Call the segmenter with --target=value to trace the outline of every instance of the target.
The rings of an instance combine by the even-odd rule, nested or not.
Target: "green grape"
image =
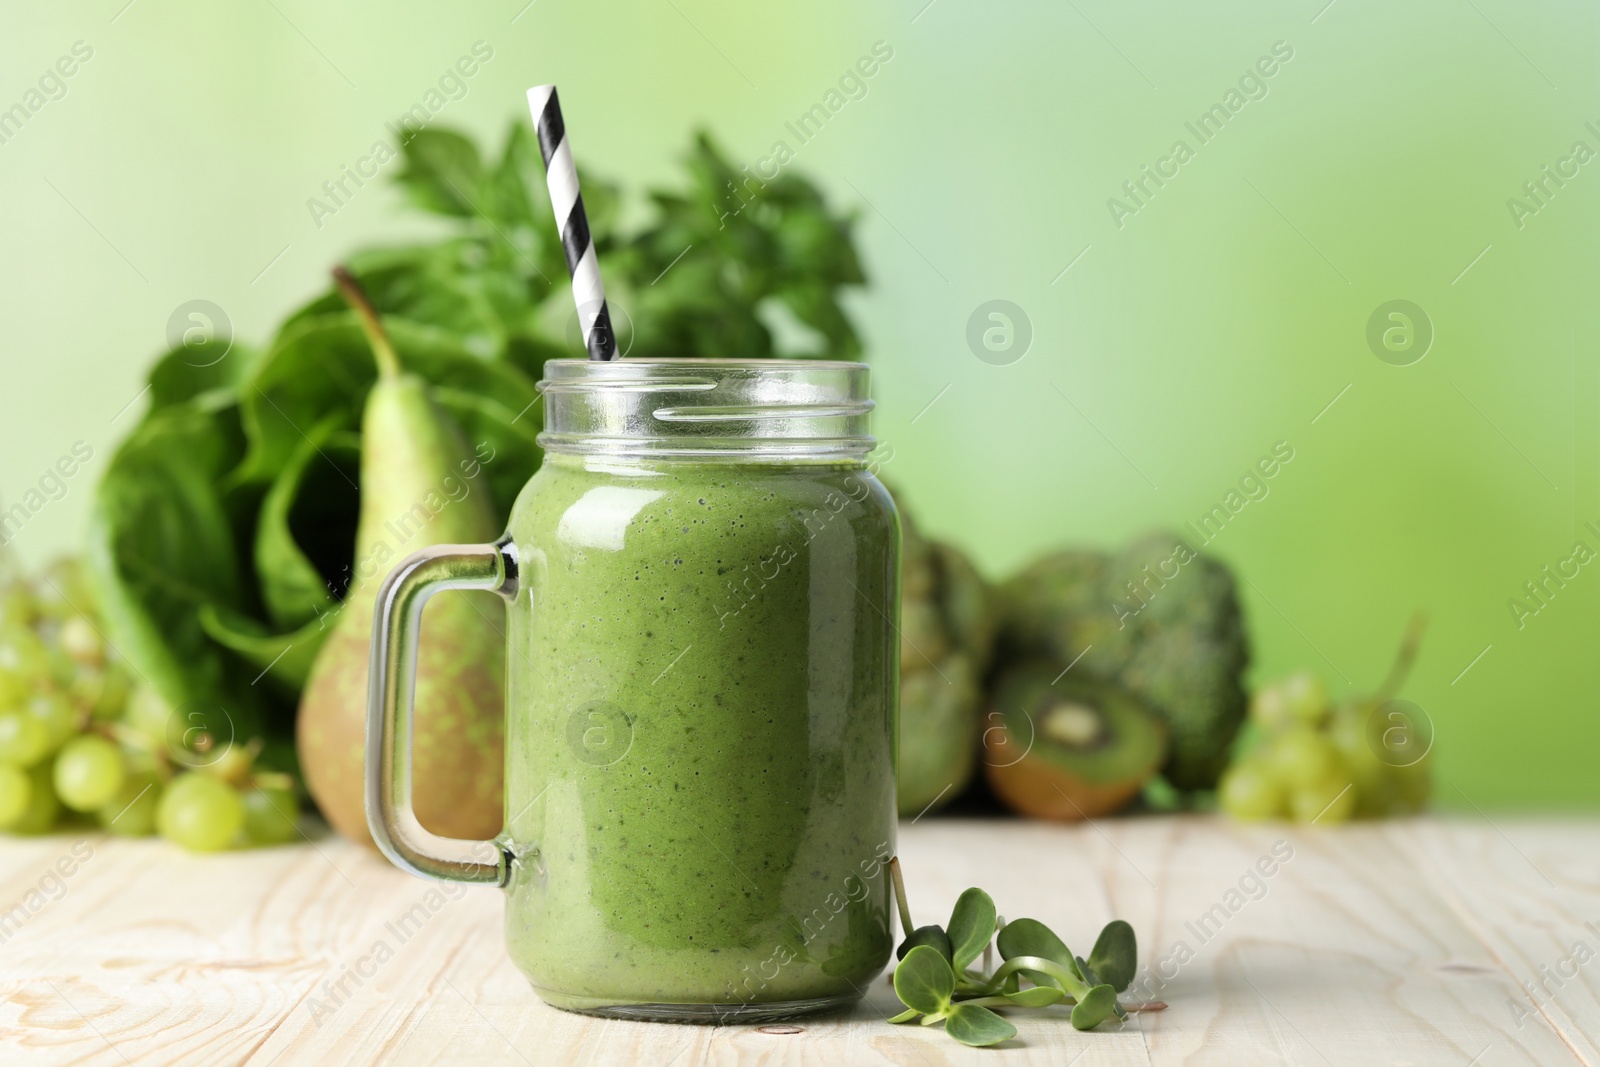
[[[66,684],[66,693],[74,705],[92,710],[98,706],[107,680],[107,672],[98,667],[87,665],[80,665]]]
[[[255,756],[246,746],[231,744],[220,752],[186,753],[183,758],[195,770],[238,786],[242,784],[249,773]]]
[[[32,683],[26,676],[11,668],[0,666],[0,709],[10,709],[20,705],[32,688]]]
[[[1371,702],[1344,705],[1336,711],[1329,729],[1329,735],[1355,782],[1358,795],[1358,816],[1363,817],[1380,817],[1417,812],[1425,805],[1431,788],[1430,757],[1425,755],[1414,763],[1398,766],[1393,760],[1412,757],[1381,750],[1382,738],[1374,738],[1371,717],[1381,710]]]
[[[1372,706],[1361,703],[1349,703],[1341,706],[1334,712],[1326,732],[1329,739],[1352,770],[1358,769],[1357,764],[1366,763],[1375,766],[1382,766],[1381,760],[1372,750],[1367,737],[1367,718]]]
[[[44,759],[52,749],[50,734],[44,723],[32,715],[25,712],[0,713],[0,761],[30,767]]]
[[[1311,726],[1318,726],[1325,722],[1330,712],[1330,702],[1327,686],[1321,678],[1307,671],[1299,671],[1283,680],[1281,684],[1284,697],[1284,710],[1291,722]]]
[[[1431,772],[1429,766],[1431,757],[1425,757],[1418,762],[1404,767],[1392,767],[1387,770],[1390,786],[1388,814],[1412,814],[1424,809],[1431,794]]]
[[[1305,823],[1315,821],[1320,825],[1346,822],[1356,814],[1357,799],[1353,783],[1335,774],[1316,780],[1305,781],[1294,787],[1289,794],[1290,813],[1295,821]]]
[[[170,719],[173,713],[171,708],[151,686],[141,683],[135,685],[124,709],[124,721],[137,732],[144,735],[151,745],[166,750]]]
[[[242,828],[244,820],[244,806],[238,791],[219,779],[204,774],[188,773],[175,778],[163,792],[157,810],[157,826],[161,835],[192,851],[214,851],[227,847]]]
[[[99,673],[99,685],[92,706],[92,717],[102,720],[119,718],[126,708],[131,688],[131,680],[127,669],[118,661],[110,659]]]
[[[96,734],[89,734],[75,738],[64,746],[55,761],[53,780],[57,795],[68,807],[81,812],[95,811],[110,802],[123,786],[126,776],[126,764],[120,749],[116,744]]]
[[[1371,705],[1356,703],[1342,706],[1336,710],[1328,728],[1328,736],[1355,786],[1358,817],[1382,817],[1390,807],[1392,787],[1389,768],[1372,748],[1367,733],[1367,716],[1371,710]]]
[[[32,788],[31,779],[27,771],[13,764],[0,764],[0,829],[7,829],[22,819],[29,807]]]
[[[34,767],[28,771],[30,786],[27,809],[21,818],[8,827],[10,832],[18,834],[43,834],[53,829],[60,811],[60,803],[54,791],[50,764],[46,763]]]
[[[47,635],[46,650],[48,666],[48,676],[58,687],[67,688],[82,666],[60,644],[54,635]]]
[[[1251,697],[1249,708],[1249,717],[1266,731],[1276,731],[1287,727],[1290,723],[1287,707],[1287,696],[1281,684],[1268,684],[1257,690]]]
[[[1264,686],[1252,696],[1249,713],[1252,719],[1266,730],[1273,732],[1291,729],[1297,726],[1318,726],[1326,721],[1330,708],[1327,687],[1321,679],[1307,671],[1300,671],[1276,682]]]
[[[251,842],[261,845],[281,844],[295,839],[298,835],[297,819],[298,803],[292,789],[274,786],[257,786],[244,794],[245,830]]]
[[[62,648],[77,662],[97,665],[103,662],[105,651],[104,639],[89,619],[81,615],[73,614],[62,623],[57,638]]]
[[[47,731],[49,751],[54,751],[77,732],[77,713],[72,703],[65,695],[53,690],[45,690],[35,694],[26,703],[24,710],[26,714],[41,723]]]
[[[50,673],[51,665],[49,651],[46,645],[32,629],[21,626],[11,626],[0,629],[0,669],[8,670],[21,677],[32,680],[44,677]]]
[[[1284,811],[1284,793],[1274,777],[1257,759],[1247,757],[1228,768],[1220,782],[1218,799],[1222,809],[1235,819],[1256,820],[1281,817]]]
[[[154,832],[161,791],[158,779],[151,772],[136,772],[128,774],[117,795],[96,812],[100,825],[112,834],[129,837],[148,836]]]
[[[1270,739],[1263,749],[1262,758],[1269,771],[1284,788],[1291,790],[1304,783],[1315,782],[1334,775],[1341,768],[1338,754],[1331,742],[1320,732],[1304,727],[1296,727]]]

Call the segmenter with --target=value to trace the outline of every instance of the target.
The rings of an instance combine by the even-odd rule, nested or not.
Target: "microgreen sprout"
[[[945,1033],[970,1046],[991,1046],[1015,1037],[1017,1029],[998,1012],[1019,1009],[1041,1009],[1057,1003],[1071,1005],[1070,1024],[1078,1030],[1090,1030],[1113,1014],[1125,1019],[1128,1009],[1118,1002],[1117,993],[1127,988],[1135,974],[1137,951],[1134,931],[1128,923],[1116,919],[1103,928],[1088,958],[1074,956],[1060,937],[1038,920],[1025,917],[1008,923],[1001,919],[989,894],[975,887],[960,894],[947,924],[913,927],[897,857],[889,864],[903,928],[909,932],[897,951],[899,962],[893,974],[894,989],[907,1010],[888,1020],[893,1023],[944,1024]],[[993,950],[997,950],[1003,962],[990,971]],[[1152,1003],[1133,1006],[1143,1010],[1157,1010],[1165,1005]]]

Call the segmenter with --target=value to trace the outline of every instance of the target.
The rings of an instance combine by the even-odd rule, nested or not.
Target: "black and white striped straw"
[[[541,154],[547,171],[547,184],[572,280],[572,288],[584,340],[590,359],[607,361],[617,359],[616,344],[595,252],[555,86],[543,85],[528,89],[528,97]]]

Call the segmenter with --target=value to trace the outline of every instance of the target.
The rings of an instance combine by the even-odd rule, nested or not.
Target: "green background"
[[[319,4],[298,0],[205,4],[172,0],[9,5],[0,20],[0,108],[10,107],[78,40],[95,54],[0,150],[0,305],[4,310],[0,493],[13,502],[80,439],[96,456],[14,539],[30,561],[78,543],[93,479],[138,412],[141,378],[178,304],[201,297],[224,307],[238,336],[259,342],[349,248],[426,231],[380,177],[317,227],[306,201],[389,133],[386,128],[480,39],[494,55],[435,119],[498,143],[530,83],[558,82],[579,161],[636,189],[677,179],[677,157],[699,124],[752,167],[784,140],[801,169],[860,215],[859,238],[873,287],[855,302],[875,369],[879,435],[895,448],[887,473],[927,529],[970,548],[993,577],[1062,542],[1114,543],[1150,526],[1196,521],[1281,440],[1295,455],[1210,543],[1242,576],[1260,678],[1311,666],[1343,692],[1377,683],[1410,613],[1425,607],[1434,620],[1408,694],[1436,724],[1439,802],[1452,807],[1594,807],[1599,562],[1584,566],[1520,627],[1508,602],[1582,540],[1600,551],[1600,490],[1599,159],[1584,166],[1519,228],[1506,203],[1581,140],[1600,152],[1595,8],[1575,0],[1185,4],[908,2],[743,4],[719,0]],[[1366,342],[1368,316],[1394,298],[1419,304],[1435,331],[1425,358],[1402,367],[1380,361]],[[967,340],[968,317],[993,298],[1016,303],[1032,325],[1029,351],[1004,366],[979,360]],[[1207,144],[1186,129],[1279,41],[1294,54]],[[881,40],[894,54],[808,143],[786,129]],[[1195,156],[1118,227],[1106,202],[1181,139]]]

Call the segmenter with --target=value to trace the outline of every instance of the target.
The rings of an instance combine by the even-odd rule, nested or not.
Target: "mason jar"
[[[859,999],[892,950],[889,860],[894,855],[899,522],[891,499],[872,471],[867,366],[831,361],[665,359],[546,363],[544,463],[516,500],[504,538],[495,545],[437,546],[409,558],[390,575],[379,598],[369,730],[369,818],[375,840],[395,863],[418,874],[504,886],[507,950],[542,999],[558,1007],[601,1015],[680,1021],[762,1021],[842,1006]],[[508,601],[505,828],[492,844],[443,840],[425,832],[410,813],[408,681],[423,602],[443,588],[497,589]]]

